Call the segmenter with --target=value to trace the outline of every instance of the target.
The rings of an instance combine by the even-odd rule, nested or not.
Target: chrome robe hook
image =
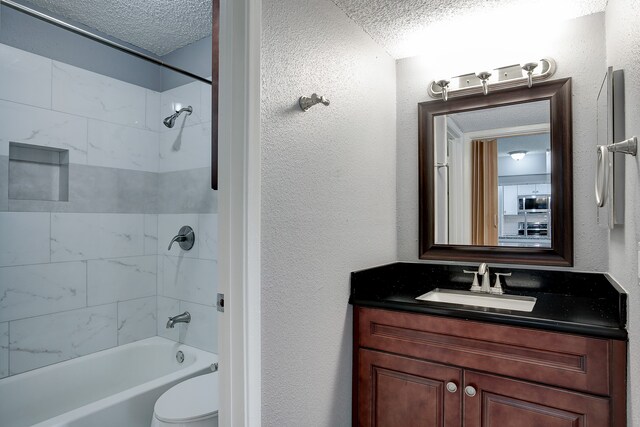
[[[313,106],[319,103],[321,103],[326,106],[330,105],[330,101],[323,96],[319,96],[314,92],[311,97],[301,96],[299,99],[299,105],[302,110],[306,112]]]

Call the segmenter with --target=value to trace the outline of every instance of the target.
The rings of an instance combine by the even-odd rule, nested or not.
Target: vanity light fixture
[[[522,67],[523,70],[527,72],[528,86],[530,88],[532,87],[533,83],[533,72],[536,67],[537,69],[538,63],[536,62],[531,62],[524,64]]]
[[[511,157],[513,159],[517,161],[519,161],[523,159],[527,153],[527,151],[523,150],[519,150],[515,151],[508,152],[508,153]]]
[[[488,81],[492,74],[488,72],[484,71],[479,73],[478,72],[477,76],[481,81],[483,93],[485,95],[489,94],[488,93]]]
[[[451,81],[445,80],[440,80],[434,83],[441,88],[442,98],[443,102],[448,100],[448,90],[450,82]]]
[[[535,82],[549,79],[556,72],[556,64],[554,60],[549,58],[544,58],[536,62],[529,62],[522,64],[515,64],[504,67],[497,67],[491,70],[474,73],[467,73],[446,79],[433,80],[428,87],[428,93],[431,98],[447,101],[449,97],[471,95],[481,92],[487,96],[490,85],[491,91],[527,85],[530,89]],[[491,74],[500,76],[490,80]],[[526,76],[522,71],[526,72]]]

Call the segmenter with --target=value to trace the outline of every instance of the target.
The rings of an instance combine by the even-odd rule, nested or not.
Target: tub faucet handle
[[[171,250],[171,248],[174,242],[178,242],[180,246],[183,250],[190,250],[193,246],[195,242],[195,234],[193,229],[189,226],[182,226],[179,231],[178,235],[174,236],[170,242],[167,250]]]

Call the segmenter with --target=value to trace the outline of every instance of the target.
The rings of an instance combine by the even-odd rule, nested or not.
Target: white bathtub
[[[13,376],[0,380],[0,427],[23,427],[27,426],[48,427],[149,427],[152,416],[154,403],[161,394],[173,385],[185,379],[211,371],[211,365],[217,361],[217,355],[159,337],[148,339],[117,347]],[[176,351],[183,351],[185,358],[181,364],[176,361]]]

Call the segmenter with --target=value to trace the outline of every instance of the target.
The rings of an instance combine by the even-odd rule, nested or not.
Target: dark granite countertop
[[[490,267],[492,286],[495,279],[495,272],[504,273],[511,272],[513,276],[502,278],[505,294],[512,295],[535,296],[537,302],[532,312],[527,312],[420,301],[415,298],[436,288],[468,290],[474,275],[462,273],[464,269],[477,270],[477,266],[448,265],[420,263],[394,263],[351,273],[351,292],[349,303],[355,305],[483,321],[502,324],[613,339],[627,339],[626,322],[626,312],[627,296],[617,283],[606,274]]]

